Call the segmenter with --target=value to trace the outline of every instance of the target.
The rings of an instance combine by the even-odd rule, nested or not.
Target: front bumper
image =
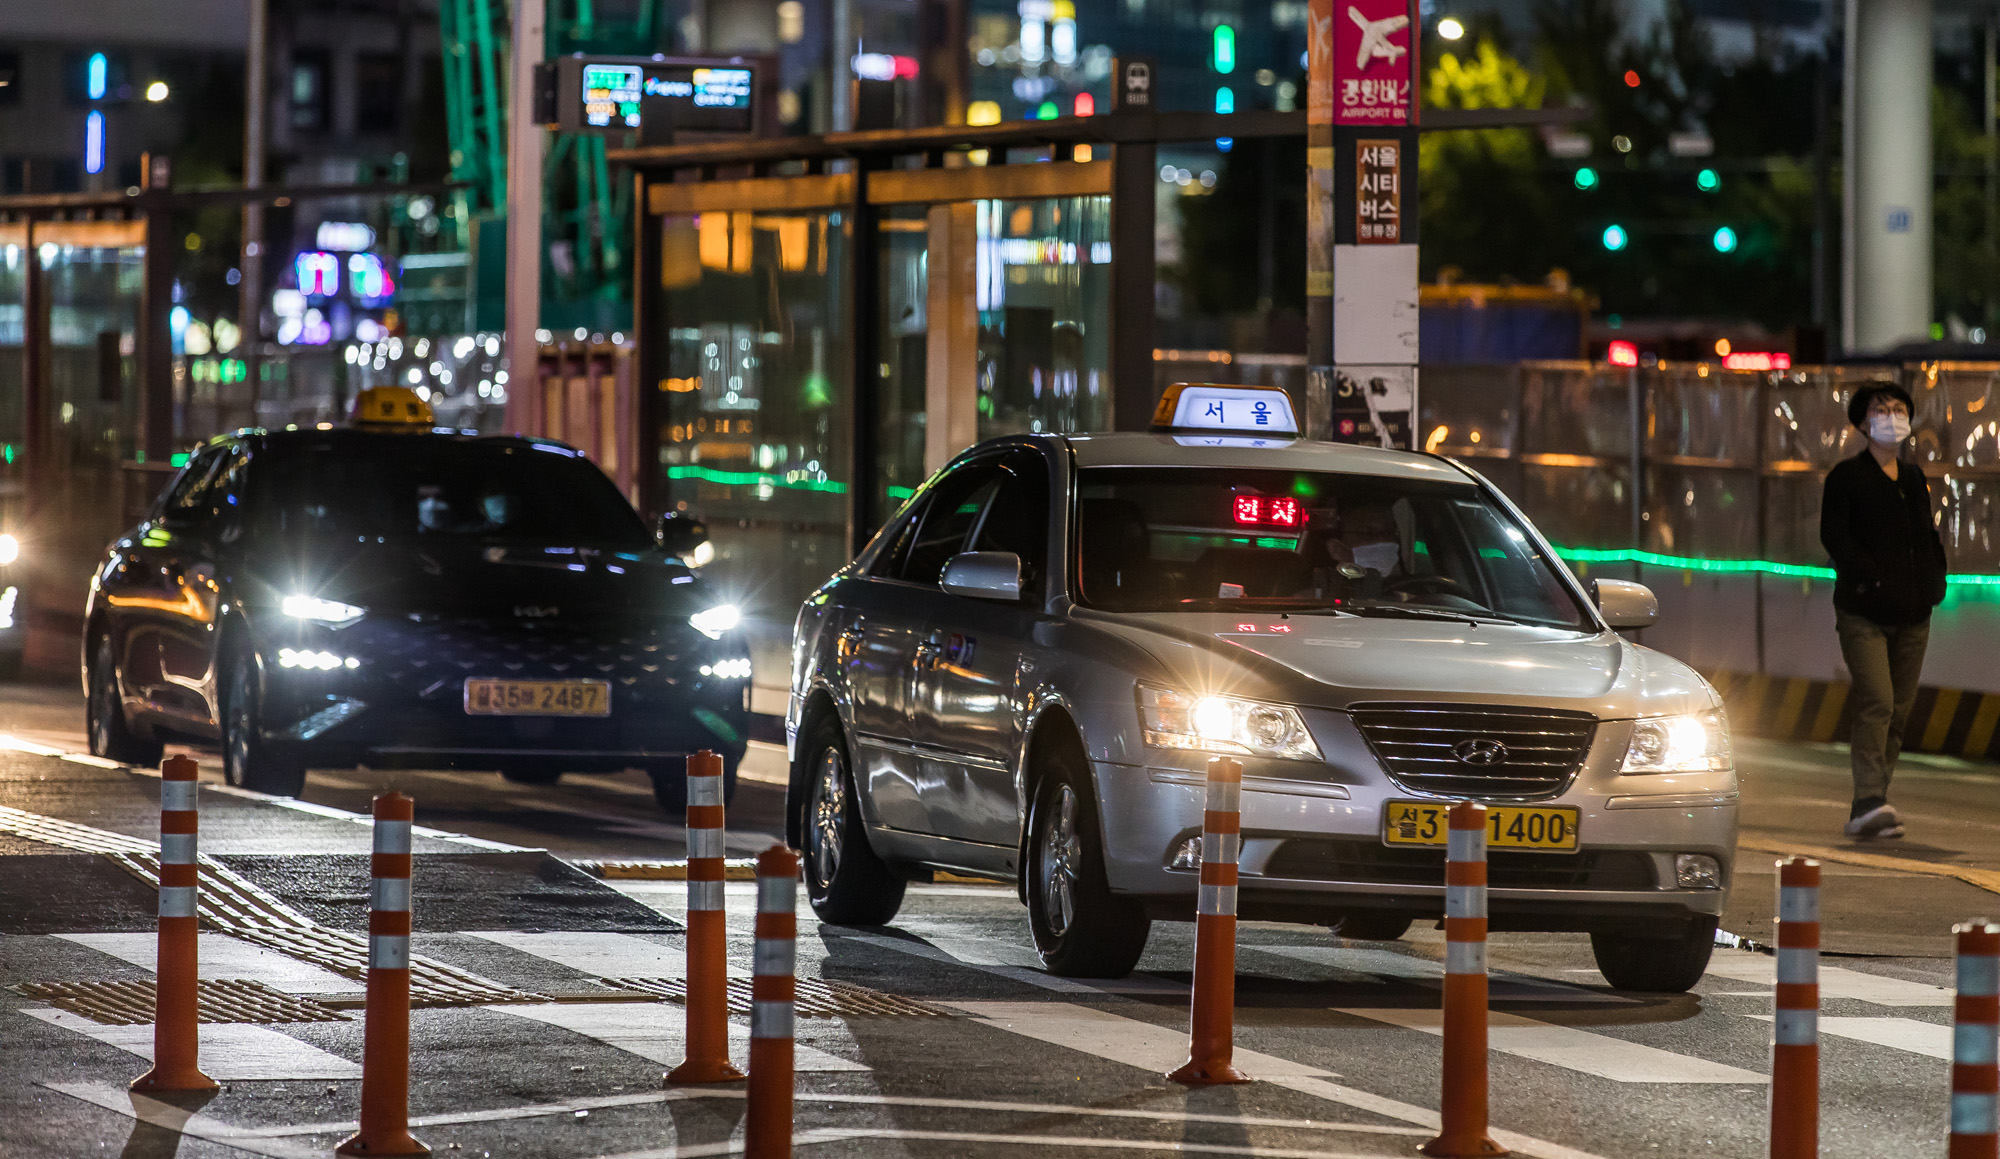
[[[1678,927],[1719,917],[1727,901],[1737,830],[1737,790],[1734,772],[1679,776],[1620,776],[1616,771],[1629,739],[1630,722],[1600,723],[1585,761],[1563,794],[1532,803],[1577,807],[1581,836],[1576,853],[1489,851],[1489,907],[1494,930],[1577,931]],[[1239,911],[1242,918],[1326,923],[1359,911],[1397,913],[1421,920],[1443,914],[1444,849],[1385,846],[1381,839],[1383,806],[1391,800],[1427,799],[1394,784],[1350,727],[1351,744],[1339,743],[1339,728],[1315,727],[1329,758],[1324,766],[1278,761],[1244,761]],[[1170,867],[1175,851],[1201,832],[1205,787],[1202,755],[1147,750],[1148,766],[1094,762],[1094,776],[1104,819],[1107,876],[1114,891],[1140,897],[1157,917],[1191,917],[1198,873]],[[1682,889],[1676,885],[1675,857],[1684,853],[1712,856],[1722,869],[1722,889]]]
[[[574,624],[372,616],[348,627],[282,624],[260,641],[265,693],[263,726],[268,738],[314,760],[351,764],[501,768],[515,762],[559,760],[567,771],[610,770],[670,761],[707,748],[733,764],[745,750],[749,733],[748,678],[705,675],[700,668],[746,655],[741,641],[727,636],[719,642],[674,624]],[[538,681],[601,680],[610,685],[611,713],[601,717],[474,715],[465,710],[465,682],[477,678]],[[317,666],[284,663],[287,651],[322,658]]]

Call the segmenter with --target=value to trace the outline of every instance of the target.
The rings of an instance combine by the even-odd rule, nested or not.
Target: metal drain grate
[[[230,927],[229,935],[326,968],[363,984],[367,978],[368,943],[365,935],[312,926],[301,928]],[[410,960],[412,1005],[420,1007],[463,1007],[492,1004],[538,1003],[548,1001],[544,996],[507,987],[436,960],[413,954]]]
[[[289,995],[254,980],[203,980],[198,981],[197,997],[198,1021],[205,1023],[281,1023],[350,1021],[349,1017],[312,1000]],[[155,985],[151,980],[66,983],[21,983],[12,988],[25,996],[39,998],[61,1008],[108,1025],[136,1025],[152,1023],[156,1006]]]
[[[795,1013],[801,1017],[954,1017],[953,1012],[939,1006],[845,982],[806,978],[796,980]],[[685,1003],[686,984],[683,979],[651,978],[601,978],[599,983],[616,989],[650,994],[675,1003]],[[751,980],[746,978],[728,979],[728,1002],[731,1013],[747,1015],[752,1011]]]

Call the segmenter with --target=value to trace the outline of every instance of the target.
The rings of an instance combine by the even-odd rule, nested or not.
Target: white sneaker
[[[1845,834],[1861,841],[1878,837],[1889,838],[1901,837],[1905,834],[1899,818],[1892,806],[1885,803],[1851,819],[1845,826]]]

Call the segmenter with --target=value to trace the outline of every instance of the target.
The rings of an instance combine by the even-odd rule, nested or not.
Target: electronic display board
[[[758,71],[754,60],[742,58],[702,58],[636,57],[592,58],[571,55],[553,61],[553,106],[552,127],[571,132],[618,134],[638,131],[641,144],[671,144],[678,134],[748,134],[756,131],[758,120]]]
[[[584,124],[596,129],[635,129],[640,127],[643,72],[641,66],[586,61],[581,68],[581,94]]]

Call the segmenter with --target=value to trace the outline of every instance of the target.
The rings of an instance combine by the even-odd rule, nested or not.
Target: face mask
[[[1899,443],[1909,437],[1911,428],[1910,419],[1905,415],[1889,413],[1877,413],[1869,416],[1869,435],[1873,441],[1883,444]]]
[[[1400,559],[1400,547],[1394,543],[1377,543],[1357,546],[1353,549],[1354,564],[1363,568],[1371,569],[1380,574],[1386,574],[1398,566]]]

